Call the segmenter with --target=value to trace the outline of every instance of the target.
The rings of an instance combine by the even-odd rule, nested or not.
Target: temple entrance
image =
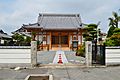
[[[57,48],[56,49],[58,48],[59,50],[59,47],[64,48],[68,48],[69,50],[69,37],[68,33],[62,32],[54,32],[56,33],[52,33],[51,40],[52,49],[53,48]]]
[[[66,46],[67,48],[68,44],[68,36],[52,36],[52,45],[57,45]]]

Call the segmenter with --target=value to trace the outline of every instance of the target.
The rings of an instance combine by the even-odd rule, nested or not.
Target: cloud
[[[101,21],[101,25],[100,25],[104,32],[107,31],[108,21],[108,17],[111,17],[112,15],[112,11],[117,11],[119,9],[120,5],[119,6],[120,1],[118,0],[114,1],[114,0],[81,0],[9,0],[2,0],[4,1],[0,1],[0,16],[1,14],[0,20],[0,24],[1,24],[0,28],[4,29],[9,33],[16,29],[18,29],[23,24],[27,24],[37,22],[37,18],[39,13],[80,13],[80,14],[82,18],[82,22],[87,23],[98,23],[96,22]],[[8,29],[8,26],[10,30],[6,30]]]

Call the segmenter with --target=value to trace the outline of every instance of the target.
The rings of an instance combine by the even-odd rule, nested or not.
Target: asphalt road
[[[85,68],[81,67],[77,68],[79,67],[75,68],[76,67],[68,68],[53,68],[55,67],[47,68],[38,68],[24,69],[16,71],[13,69],[0,69],[0,80],[24,80],[25,77],[30,74],[52,74],[54,76],[54,80],[120,80],[120,66],[118,67],[114,67],[98,68]]]

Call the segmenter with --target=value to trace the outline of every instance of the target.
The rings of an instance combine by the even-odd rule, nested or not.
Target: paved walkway
[[[68,61],[65,55],[64,51],[58,50],[60,51],[57,51],[53,61],[53,64],[60,64],[58,63],[60,59],[59,59],[61,55],[61,60],[63,64],[68,63]]]
[[[65,51],[65,54],[67,59],[69,63],[76,64],[85,64],[85,58],[80,56],[76,56],[74,51]]]
[[[60,60],[59,56],[61,55],[61,57],[63,64],[84,64],[85,62],[85,58],[78,56],[76,56],[74,51],[64,51],[58,50],[60,51],[38,51],[37,58],[37,62],[40,64],[58,64],[59,58]]]
[[[53,62],[54,56],[55,58],[56,51],[38,51],[37,54],[37,62],[40,64],[52,64]]]

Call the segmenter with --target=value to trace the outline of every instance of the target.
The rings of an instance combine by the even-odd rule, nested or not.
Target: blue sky
[[[33,23],[37,21],[38,14],[41,13],[79,13],[81,15],[82,21],[82,22],[87,24],[92,23],[99,23],[97,22],[101,21],[100,26],[99,26],[103,32],[105,32],[107,31],[109,27],[108,26],[108,18],[112,16],[112,11],[115,11],[119,13],[120,15],[120,11],[118,11],[120,8],[120,0],[0,0],[0,29],[2,29],[6,32],[10,34],[10,32],[11,32],[21,27],[23,25],[21,24],[26,24]]]

